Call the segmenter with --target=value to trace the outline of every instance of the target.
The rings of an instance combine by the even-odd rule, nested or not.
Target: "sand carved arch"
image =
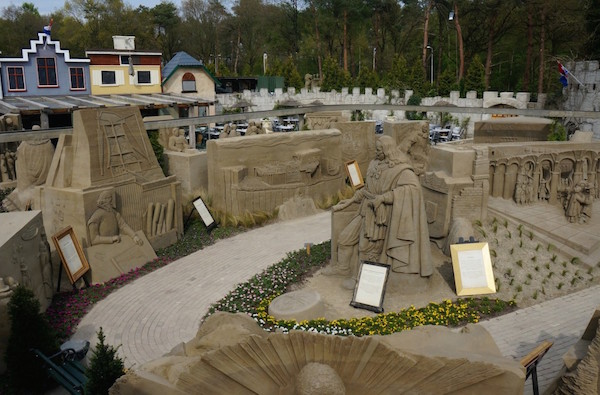
[[[483,108],[505,108],[526,109],[527,107],[527,103],[524,103],[514,98],[507,98],[497,97],[499,98],[489,99],[485,102]]]

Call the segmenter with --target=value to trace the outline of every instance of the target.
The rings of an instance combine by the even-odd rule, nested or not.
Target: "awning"
[[[167,94],[117,94],[113,95],[67,95],[47,96],[25,97],[4,97],[0,102],[0,113],[36,113],[41,111],[46,113],[63,112],[69,112],[81,108],[125,106],[129,105],[144,108],[158,108],[181,105],[188,106],[208,106],[214,104],[214,100],[211,100]]]

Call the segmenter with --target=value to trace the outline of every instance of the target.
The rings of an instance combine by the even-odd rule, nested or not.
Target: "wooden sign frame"
[[[494,275],[488,243],[464,243],[451,245],[451,253],[457,296],[475,295],[496,293]]]
[[[352,300],[350,305],[356,308],[360,308],[373,311],[377,313],[383,313],[383,304],[387,281],[390,269],[390,265],[374,262],[362,261],[360,267],[356,284]]]
[[[90,268],[89,264],[71,226],[68,226],[51,237],[59,255],[70,282],[73,284],[85,274]]]
[[[193,200],[193,204],[200,217],[204,223],[208,231],[212,230],[216,226],[216,222],[213,217],[208,208],[200,196]]]
[[[345,163],[346,173],[350,181],[351,186],[354,190],[362,188],[364,185],[364,180],[361,173],[357,160],[353,160]]]

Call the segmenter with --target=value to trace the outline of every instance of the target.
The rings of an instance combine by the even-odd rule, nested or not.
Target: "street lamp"
[[[428,46],[426,48],[431,50],[430,65],[431,63],[430,70],[430,82],[432,86],[433,84],[434,67],[433,48],[431,45],[426,45]]]
[[[376,47],[374,47],[373,50],[373,64],[372,69],[373,67],[373,72],[375,72],[376,64]]]

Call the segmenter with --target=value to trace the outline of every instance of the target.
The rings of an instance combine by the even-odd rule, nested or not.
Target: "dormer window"
[[[55,58],[37,58],[38,82],[38,87],[54,87],[58,86],[57,80],[56,63]]]
[[[182,80],[182,92],[196,92],[196,81],[194,75],[188,72],[183,75]]]

